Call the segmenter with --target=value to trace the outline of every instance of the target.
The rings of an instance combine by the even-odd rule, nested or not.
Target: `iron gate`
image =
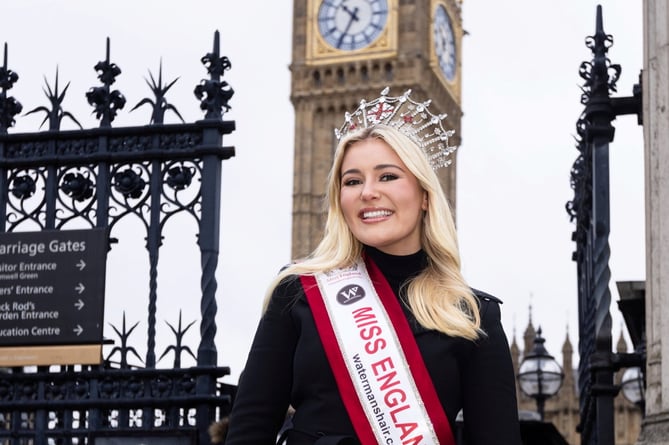
[[[217,365],[216,332],[216,300],[221,188],[221,161],[234,156],[234,147],[223,147],[223,136],[232,133],[236,123],[222,119],[234,90],[221,77],[231,66],[229,59],[219,54],[219,33],[215,32],[213,50],[201,58],[209,75],[193,89],[205,117],[193,123],[163,124],[165,112],[179,113],[165,98],[174,81],[164,85],[161,72],[157,82],[151,74],[149,85],[155,97],[143,99],[135,108],[147,104],[153,107],[149,126],[113,128],[111,123],[127,101],[121,92],[111,87],[122,70],[110,60],[109,39],[105,59],[95,65],[101,85],[90,88],[85,96],[100,124],[98,128],[60,131],[62,119],[78,120],[61,107],[67,86],[59,92],[58,79],[44,89],[51,107],[38,107],[28,113],[45,113],[49,131],[8,134],[23,106],[8,92],[19,78],[7,65],[7,44],[0,74],[0,232],[19,232],[29,230],[66,230],[70,228],[108,228],[112,252],[119,222],[132,217],[144,226],[148,261],[147,350],[143,367],[130,365],[129,357],[138,355],[129,338],[137,325],[127,326],[124,313],[122,326],[112,326],[116,337],[101,365],[60,365],[10,368],[0,371],[0,442],[4,444],[165,443],[211,443],[207,430],[211,423],[228,414],[232,390],[218,380],[230,371]],[[156,321],[158,265],[166,221],[184,214],[195,220],[201,269],[199,307],[201,317],[195,367],[181,367],[183,353],[194,355],[182,339],[192,324],[171,326],[175,342],[164,351],[174,353],[173,366],[167,369],[156,368]]]

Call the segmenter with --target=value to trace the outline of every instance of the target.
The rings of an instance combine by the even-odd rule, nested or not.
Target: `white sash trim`
[[[360,260],[354,267],[316,274],[317,283],[349,376],[356,390],[357,395],[379,444],[438,445],[438,439],[417,387],[396,333],[381,300],[373,286],[364,262]]]

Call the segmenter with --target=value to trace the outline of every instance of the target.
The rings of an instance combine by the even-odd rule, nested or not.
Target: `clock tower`
[[[436,113],[448,113],[443,126],[456,131],[451,143],[459,145],[461,122],[461,47],[462,35],[461,0],[294,0],[293,14],[292,73],[291,100],[295,110],[295,140],[292,227],[292,258],[299,258],[311,252],[321,238],[325,220],[325,187],[336,143],[334,128],[342,125],[345,111],[354,111],[362,98],[369,100],[377,98],[386,86],[390,86],[390,94],[397,96],[411,88],[414,100],[432,100],[431,110]],[[451,166],[438,170],[441,182],[454,209],[457,161],[455,156]]]

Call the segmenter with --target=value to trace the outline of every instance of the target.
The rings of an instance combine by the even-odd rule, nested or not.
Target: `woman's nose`
[[[362,188],[361,193],[361,199],[366,201],[367,200],[371,200],[375,199],[379,197],[379,193],[375,185],[371,182],[365,182]]]

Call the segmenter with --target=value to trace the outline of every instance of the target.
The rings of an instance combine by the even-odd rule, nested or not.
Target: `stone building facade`
[[[669,2],[665,0],[643,0],[644,55],[642,79],[643,89],[643,118],[645,155],[646,259],[646,340],[647,356],[646,373],[647,377],[646,410],[639,441],[639,445],[669,445],[669,309],[669,193],[669,106],[669,19]]]

